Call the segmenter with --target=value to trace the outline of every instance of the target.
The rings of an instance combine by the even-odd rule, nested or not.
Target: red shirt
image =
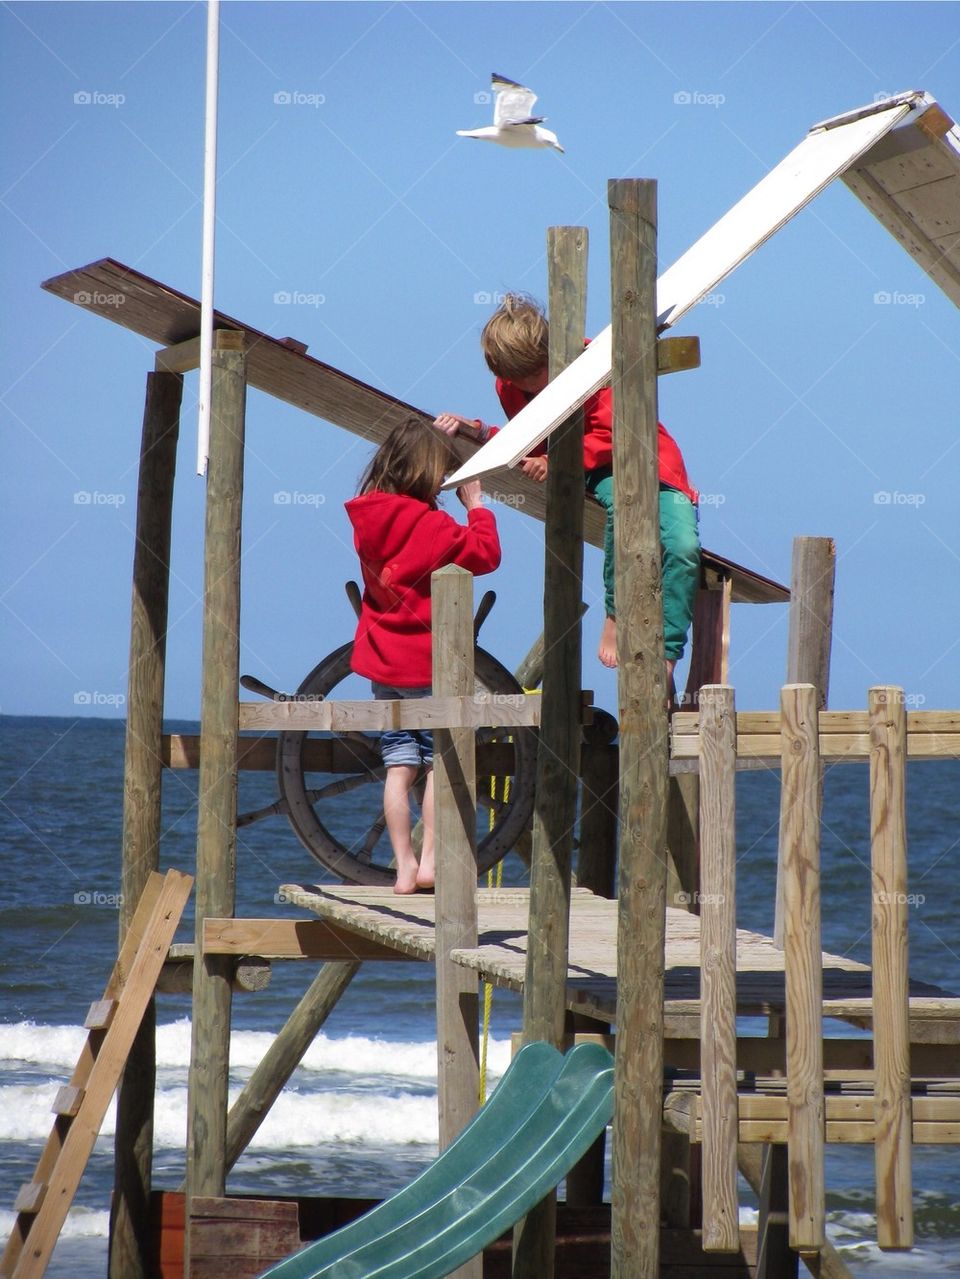
[[[612,395],[610,387],[603,387],[586,400],[583,406],[584,422],[584,469],[588,471],[612,464]],[[659,482],[683,493],[696,505],[699,493],[689,483],[682,454],[679,447],[661,423],[658,423]],[[511,382],[498,378],[496,382],[497,395],[508,419],[512,418],[535,397],[522,390]],[[533,453],[541,453],[545,450],[541,444]]]
[[[354,543],[360,559],[365,586],[350,668],[363,677],[397,687],[428,686],[432,682],[431,572],[452,563],[479,575],[496,570],[502,558],[494,515],[486,506],[468,512],[466,527],[445,512],[407,495],[370,492],[346,502],[346,511],[354,529]]]

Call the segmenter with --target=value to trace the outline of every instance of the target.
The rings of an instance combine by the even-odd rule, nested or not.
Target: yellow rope
[[[479,1104],[483,1105],[486,1099],[487,1055],[492,1004],[493,984],[484,981],[482,1033],[479,1084]],[[503,869],[502,858],[496,866],[487,871],[487,886],[490,888],[502,886]],[[506,776],[503,780],[503,803],[507,803],[509,799],[510,777]],[[496,799],[497,779],[494,775],[490,777],[490,789],[491,799]],[[496,816],[493,805],[491,805],[489,816],[490,829],[494,825]]]

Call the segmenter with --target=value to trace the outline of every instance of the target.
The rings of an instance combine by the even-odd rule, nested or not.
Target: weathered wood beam
[[[614,482],[616,497],[616,590],[620,742],[620,855],[617,966],[618,976],[611,1249],[611,1279],[659,1279],[659,1212],[666,864],[667,724],[660,564],[656,349],[656,182],[619,180],[608,185],[611,224],[611,291],[613,326]]]
[[[872,960],[874,1008],[875,1108],[878,1119],[875,1146],[878,1244],[882,1248],[910,1248],[913,1244],[911,1141],[911,1076],[909,1022],[908,919],[909,912],[906,821],[906,715],[902,688],[883,686],[869,689],[872,748],[870,758],[870,812],[872,903]]]
[[[570,895],[580,758],[581,629],[583,542],[583,412],[579,409],[549,438],[544,552],[543,705],[538,753],[530,880],[530,907],[523,1010],[523,1041],[545,1040],[561,1048],[564,1032]],[[549,376],[555,377],[582,352],[586,318],[587,230],[579,227],[551,227],[547,237],[549,296]],[[548,1279],[554,1271],[557,1196],[552,1192],[514,1227],[513,1279]]]
[[[162,787],[161,737],[162,733],[173,495],[183,378],[172,373],[148,373],[139,465],[125,743],[120,926],[121,947],[150,873],[159,869]],[[115,1182],[111,1213],[108,1272],[111,1279],[145,1279],[153,1273],[154,1239],[149,1209],[152,1174],[153,1116],[156,1074],[155,1003],[150,1000],[132,1046],[118,1092],[115,1140]]]
[[[197,843],[196,952],[188,1101],[187,1195],[224,1195],[226,1173],[225,1152],[231,999],[231,960],[202,953],[203,921],[209,916],[224,917],[234,912],[236,871],[237,713],[239,686],[240,564],[246,385],[244,334],[215,333],[210,451],[208,468],[204,550],[203,673],[201,693],[201,754]]]

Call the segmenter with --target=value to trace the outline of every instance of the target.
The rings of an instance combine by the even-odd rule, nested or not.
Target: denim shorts
[[[380,737],[380,752],[385,767],[402,765],[428,769],[433,766],[433,744],[432,733],[428,730],[412,730],[401,729],[385,731]],[[375,700],[387,700],[429,697],[432,691],[430,686],[396,688],[372,681],[371,686]]]

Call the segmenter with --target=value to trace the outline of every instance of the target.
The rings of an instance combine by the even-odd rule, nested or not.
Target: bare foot
[[[433,876],[426,876],[418,875],[416,883],[417,890],[422,891],[433,891],[435,887],[435,881]]]
[[[418,867],[415,859],[411,867],[398,868],[396,880],[393,891],[396,895],[411,895],[417,891],[417,879]]]
[[[614,617],[607,616],[603,624],[598,651],[598,657],[602,664],[610,669],[617,668],[616,621]]]

